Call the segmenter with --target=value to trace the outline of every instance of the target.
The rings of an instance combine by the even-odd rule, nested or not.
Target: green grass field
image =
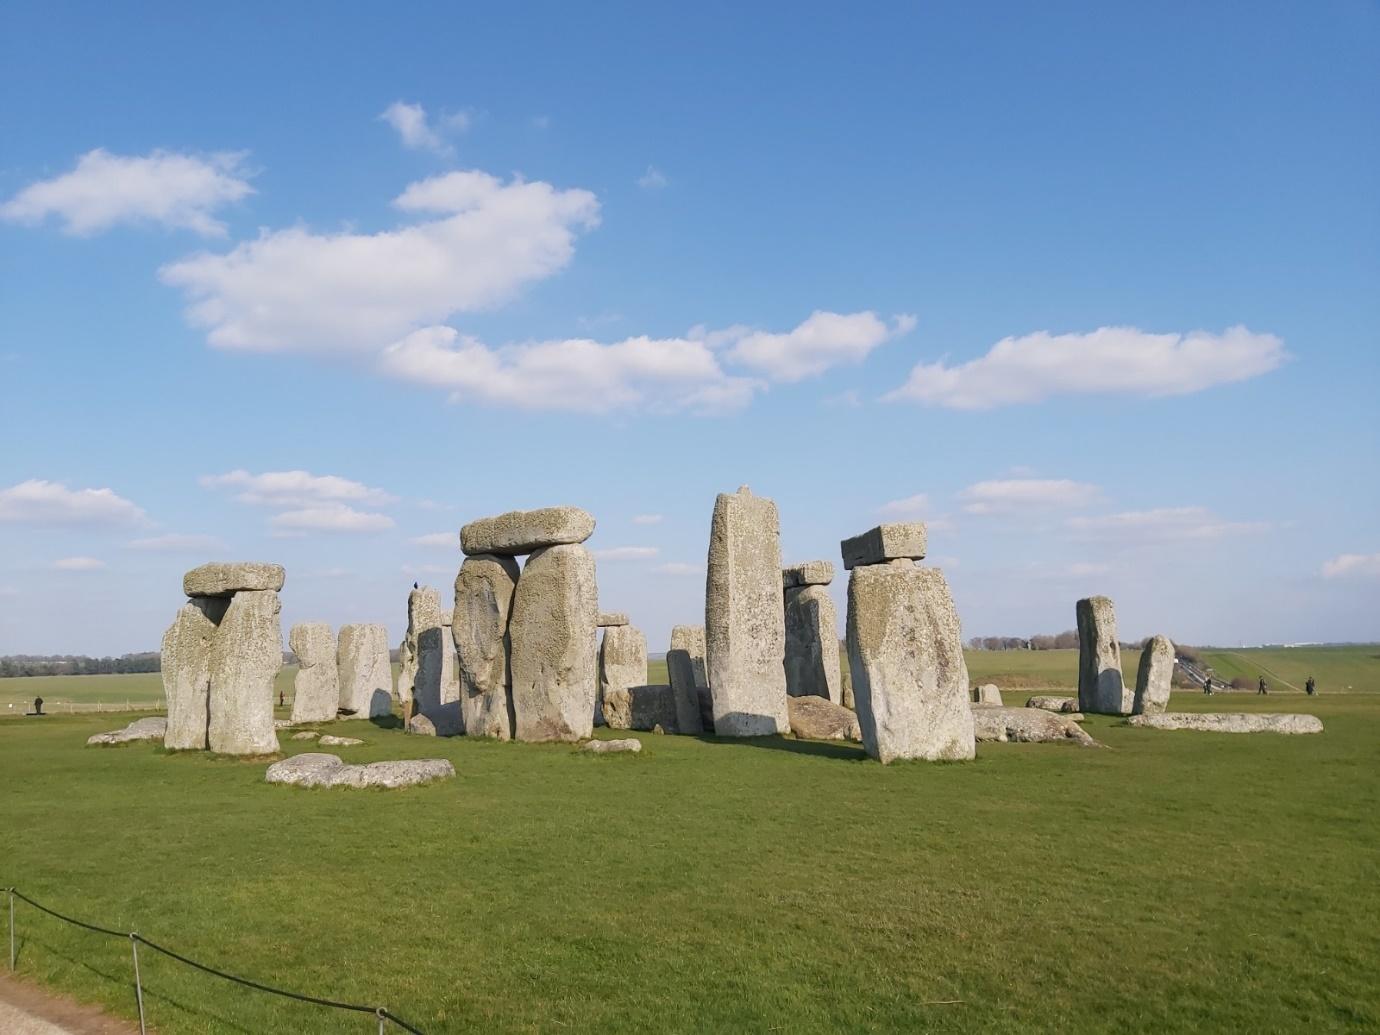
[[[349,761],[440,755],[455,761],[457,780],[402,792],[307,791],[263,784],[264,764],[166,752],[151,744],[87,750],[85,737],[114,724],[108,716],[67,716],[0,722],[0,880],[73,915],[139,933],[193,957],[272,984],[389,1007],[428,1031],[1225,1031],[1350,1031],[1380,1028],[1380,880],[1380,692],[1319,696],[1174,697],[1175,709],[1310,710],[1328,725],[1320,737],[1236,736],[1135,730],[1095,716],[1086,725],[1106,750],[1047,745],[982,745],[975,763],[875,765],[854,746],[643,736],[643,755],[593,758],[565,746],[415,738],[360,722],[338,725],[368,744],[339,750]],[[372,1021],[262,996],[146,953],[142,961],[151,1024],[159,1033],[373,1031]],[[133,1017],[128,945],[64,926],[19,904],[20,975]]]

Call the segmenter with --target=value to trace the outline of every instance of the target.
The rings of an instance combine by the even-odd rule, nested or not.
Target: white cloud
[[[0,521],[40,525],[133,525],[142,523],[147,519],[144,511],[132,502],[119,496],[109,488],[70,490],[63,484],[41,480],[29,480],[0,491]]]
[[[751,332],[740,337],[728,353],[734,361],[765,372],[775,380],[796,381],[819,374],[833,366],[845,363],[860,363],[875,348],[891,338],[909,332],[915,325],[915,318],[907,313],[894,317],[890,327],[870,311],[848,314],[817,311],[791,331],[786,333]]]
[[[219,153],[200,156],[156,150],[146,156],[120,156],[98,148],[80,156],[74,170],[51,179],[30,184],[0,207],[0,218],[36,225],[52,214],[64,220],[64,233],[89,236],[123,223],[153,223],[168,228],[188,229],[206,236],[224,236],[225,226],[211,216],[216,208],[240,200],[252,192],[242,168],[243,153]]]
[[[226,544],[217,536],[201,534],[184,534],[171,533],[152,537],[133,540],[126,544],[127,549],[144,552],[167,553],[211,553],[224,550]]]
[[[704,573],[704,566],[682,562],[668,562],[656,566],[653,570],[658,573],[675,576],[684,576],[699,575]]]
[[[402,566],[401,570],[404,574],[416,577],[428,575],[455,575],[455,569],[441,565],[431,564],[416,565],[412,564],[407,564]]]
[[[1106,575],[1112,570],[1108,564],[1089,562],[1076,562],[1069,565],[1064,571],[1064,577],[1078,579]]]
[[[457,532],[437,532],[410,538],[409,542],[415,545],[431,548],[459,550],[459,540]]]
[[[57,570],[75,572],[84,572],[100,570],[106,568],[106,562],[99,559],[87,556],[73,556],[56,560],[52,566]]]
[[[1101,498],[1100,490],[1094,485],[1063,479],[1014,478],[979,482],[961,491],[960,498],[965,500],[964,509],[971,514],[989,514],[1038,509],[1075,508],[1095,503]]]
[[[445,156],[453,154],[453,148],[444,140],[443,132],[464,132],[469,128],[472,120],[470,113],[466,111],[444,114],[432,123],[422,105],[395,101],[379,116],[380,120],[387,122],[398,134],[404,146],[414,150],[425,150]]]
[[[1068,525],[1080,538],[1134,543],[1215,540],[1234,535],[1259,533],[1270,526],[1263,522],[1238,522],[1222,519],[1204,507],[1190,506],[1126,512],[1099,516],[1075,517],[1068,519]]]
[[[1281,340],[1272,334],[1255,334],[1240,325],[1216,335],[1199,330],[1184,334],[1152,334],[1129,327],[1103,327],[1089,333],[1053,335],[1045,331],[999,341],[985,356],[952,367],[943,362],[916,365],[904,385],[884,397],[961,409],[980,410],[1068,394],[1113,393],[1152,397],[1188,394],[1220,384],[1248,379],[1276,369],[1289,357]]]
[[[643,546],[622,546],[591,550],[591,552],[596,559],[608,561],[639,560],[651,559],[659,555],[659,549],[655,547]]]
[[[922,493],[887,502],[878,508],[878,513],[883,516],[896,519],[919,519],[930,511],[930,500],[926,494]]]
[[[649,165],[644,173],[637,179],[637,185],[645,190],[658,190],[667,186],[669,181],[665,175],[653,165]]]
[[[395,502],[396,498],[380,489],[369,487],[359,482],[332,475],[317,475],[301,470],[270,472],[253,474],[241,468],[224,474],[203,476],[198,480],[201,486],[209,489],[224,488],[240,490],[234,498],[242,503],[284,508],[294,507],[301,508],[321,503],[354,503],[371,506],[382,506]]]
[[[660,514],[639,514],[632,517],[632,523],[640,525],[652,525],[659,524],[664,520],[664,516]]]
[[[1380,553],[1373,554],[1342,554],[1324,563],[1322,570],[1323,576],[1327,578],[1352,577],[1380,577]]]
[[[315,234],[301,227],[265,232],[224,254],[198,253],[162,267],[163,282],[183,290],[189,300],[188,319],[208,331],[207,340],[213,347],[261,351],[372,352],[460,312],[472,312],[506,302],[527,284],[554,275],[572,259],[576,232],[598,225],[599,205],[593,194],[583,190],[559,190],[544,182],[502,181],[481,172],[462,170],[411,184],[393,204],[412,216],[440,213],[439,217],[372,234]]]
[[[20,594],[18,588],[11,586],[0,586],[0,597],[18,597]]]
[[[269,523],[276,530],[291,534],[309,530],[354,533],[363,533],[381,531],[394,527],[395,521],[387,515],[360,511],[342,503],[336,503],[288,511],[275,515]]]

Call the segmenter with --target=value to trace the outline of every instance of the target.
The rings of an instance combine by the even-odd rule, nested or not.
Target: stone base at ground
[[[1163,713],[1135,715],[1127,720],[1128,724],[1136,727],[1166,730],[1191,730],[1228,733],[1246,733],[1267,732],[1283,734],[1310,734],[1323,732],[1324,726],[1317,717],[1306,714],[1201,713]]]
[[[973,708],[974,729],[977,742],[1035,742],[1074,743],[1086,746],[1101,746],[1093,738],[1083,731],[1071,717],[1036,708],[1011,708],[978,705]]]
[[[641,742],[635,739],[627,738],[628,739],[605,740],[591,740],[581,745],[581,750],[593,753],[639,753],[642,748]]]
[[[167,722],[166,717],[147,717],[134,720],[122,729],[93,735],[87,741],[87,746],[110,745],[149,740],[161,740],[166,736]]]
[[[818,740],[843,740],[861,742],[861,732],[856,715],[848,709],[818,696],[788,698],[788,709],[791,732],[798,738]]]
[[[1033,708],[1060,713],[1071,713],[1078,712],[1078,700],[1072,697],[1037,695],[1028,698],[1025,704],[1025,708]]]
[[[268,767],[265,778],[267,782],[309,787],[371,787],[396,788],[426,783],[439,779],[450,778],[456,775],[452,762],[442,759],[428,759],[378,762],[362,765],[348,765],[336,755],[308,752],[277,762]]]

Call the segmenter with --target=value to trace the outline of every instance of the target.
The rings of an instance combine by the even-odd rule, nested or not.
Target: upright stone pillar
[[[351,624],[339,629],[337,660],[340,688],[340,711],[343,717],[364,719],[388,716],[392,713],[393,693],[393,678],[386,626],[378,624]]]
[[[949,647],[958,635],[957,619],[942,574],[915,566],[925,553],[924,524],[882,526],[842,544],[845,566],[851,570],[848,592],[847,640],[851,680],[861,734],[867,753],[885,764],[897,759],[955,760],[975,757],[974,725],[966,686],[958,682],[956,670],[961,662],[961,648],[956,663]]]
[[[784,656],[785,652],[784,603],[780,559],[778,510],[772,499],[754,497],[746,485],[733,494],[718,495],[712,519],[706,588],[706,663],[712,698],[715,733],[721,736],[758,736],[789,732]]]
[[[458,657],[453,637],[453,611],[443,610],[441,614],[441,659],[440,706],[443,727],[456,733],[465,732],[460,700]]]
[[[408,627],[400,652],[400,669],[398,683],[398,697],[405,705],[410,702],[412,716],[424,716],[430,723],[429,729],[440,735],[453,735],[461,731],[458,707],[448,714],[442,709],[442,682],[445,652],[450,649],[449,637],[444,637],[439,594],[433,587],[419,587],[410,591],[408,601]]]
[[[1080,712],[1119,715],[1130,715],[1134,704],[1134,692],[1124,685],[1113,601],[1103,595],[1079,600],[1075,606],[1080,648],[1078,694]]]
[[[837,614],[834,603],[826,588],[833,578],[833,565],[826,561],[815,561],[783,569],[785,628],[785,666],[787,691],[790,696],[818,696],[837,704],[842,700]]]
[[[216,630],[228,606],[228,599],[198,596],[191,599],[184,605],[163,637],[161,648],[161,673],[167,708],[167,727],[164,743],[169,750],[205,750],[208,745],[210,670],[211,650]]]
[[[452,632],[458,660],[459,690],[463,727],[468,735],[510,740],[513,734],[510,668],[510,639],[509,628],[513,597],[519,575],[518,565],[511,556],[479,555],[465,558],[455,581],[455,607],[452,623]]]
[[[669,680],[674,692],[679,714],[683,716],[684,729],[693,729],[694,725],[689,713],[691,706],[696,706],[700,717],[700,732],[713,730],[713,714],[712,699],[708,685],[705,661],[705,631],[702,625],[676,625],[672,630],[669,649],[666,656]]]
[[[234,593],[216,634],[211,656],[210,707],[207,744],[212,752],[235,755],[265,755],[278,751],[273,712],[275,680],[281,668],[283,644],[278,593],[272,590],[248,590]]]
[[[641,631],[628,624],[605,626],[598,656],[598,671],[599,691],[595,714],[596,725],[604,723],[602,703],[608,693],[625,691],[632,687],[648,685],[647,651],[645,637]]]
[[[537,549],[527,560],[516,586],[510,625],[512,686],[516,738],[523,741],[578,740],[591,736],[597,692],[596,653],[597,590],[593,557],[582,544],[561,544]]]
[[[1140,658],[1133,701],[1132,714],[1160,714],[1166,711],[1170,700],[1172,679],[1175,662],[1175,649],[1171,641],[1163,635],[1156,635],[1147,642]]]
[[[289,634],[289,645],[299,662],[298,670],[294,677],[294,698],[291,716],[292,723],[316,723],[334,720],[337,716],[340,699],[335,637],[329,624],[311,622],[293,624]]]

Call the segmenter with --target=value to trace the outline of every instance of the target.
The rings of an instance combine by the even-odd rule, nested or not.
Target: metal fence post
[[[141,1035],[146,1035],[145,1015],[138,955],[137,948],[138,941],[136,933],[129,934],[132,953],[136,990]]]
[[[376,1009],[376,1014],[378,1018],[378,1035],[386,1035],[386,1018],[384,1008],[381,1007]]]

